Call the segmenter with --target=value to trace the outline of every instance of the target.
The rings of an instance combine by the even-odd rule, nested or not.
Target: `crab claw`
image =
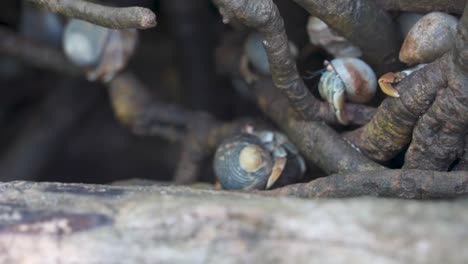
[[[287,159],[286,157],[277,157],[276,156],[274,165],[272,171],[272,172],[269,177],[267,182],[266,189],[270,189],[279,178],[281,175],[286,165]]]
[[[335,114],[339,122],[344,125],[347,125],[349,120],[348,119],[344,110],[345,104],[345,89],[337,91],[333,94],[332,106],[335,111]]]
[[[392,72],[390,72],[381,76],[378,81],[379,86],[383,93],[392,97],[399,98],[400,96],[398,92],[393,86],[392,84],[396,82],[397,76],[398,75]]]

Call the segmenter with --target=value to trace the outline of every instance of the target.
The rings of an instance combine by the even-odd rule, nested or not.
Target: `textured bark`
[[[258,99],[258,104],[262,111],[269,117],[287,134],[290,139],[298,148],[306,160],[312,162],[328,174],[341,172],[348,173],[363,171],[381,170],[385,168],[370,160],[350,145],[345,142],[335,131],[322,122],[314,121],[302,121],[296,117],[287,100],[279,94],[271,91],[271,84],[268,80],[258,81],[255,85],[255,89]]]
[[[109,7],[81,0],[27,0],[53,12],[59,13],[67,17],[81,19],[100,26],[116,29],[122,29],[133,28],[144,29],[151,28],[156,26],[156,16],[152,11],[146,8],[138,7],[129,7],[121,8]]]
[[[379,6],[387,10],[396,11],[405,11],[421,13],[427,13],[437,11],[458,14],[462,14],[465,4],[465,0],[453,0],[449,1],[445,0],[416,0],[418,1],[410,0],[375,0]]]
[[[389,160],[399,153],[411,140],[411,135],[414,127],[419,118],[431,105],[434,100],[437,93],[447,86],[447,77],[445,73],[450,66],[451,55],[447,54],[431,64],[405,78],[396,88],[400,94],[400,98],[394,98],[390,97],[385,99],[380,106],[370,122],[365,126],[347,134],[346,136],[347,140],[357,147],[367,156],[377,161],[381,162]]]
[[[465,196],[468,194],[468,172],[441,172],[417,170],[386,170],[384,171],[370,171],[344,175],[342,174],[331,175],[324,178],[320,178],[310,182],[291,185],[274,190],[265,192],[262,194],[278,196],[294,196],[304,198],[338,198],[362,196],[373,196],[412,199],[447,199]]]
[[[398,56],[400,45],[400,37],[395,25],[390,17],[387,13],[377,6],[373,0],[338,0],[328,1],[306,0],[294,0],[312,15],[318,17],[334,30],[353,44],[359,47],[363,53],[365,60],[369,62],[378,75],[398,69],[401,65],[398,60]]]
[[[341,200],[319,200],[307,201],[288,198],[260,197],[253,195],[177,187],[139,186],[112,186],[71,184],[15,182],[0,184],[0,247],[2,251],[0,263],[238,263],[311,263],[370,263],[464,263],[468,257],[466,227],[468,216],[466,212],[467,201],[427,203],[408,201],[366,198]]]
[[[437,96],[435,101],[431,107],[422,117],[419,121],[414,131],[411,145],[407,152],[405,160],[405,168],[418,168],[422,169],[447,171],[448,169],[455,160],[463,155],[464,141],[465,136],[468,130],[468,23],[468,8],[465,8],[464,14],[460,20],[457,30],[457,34],[450,68],[445,72],[448,80],[448,88],[441,91]]]

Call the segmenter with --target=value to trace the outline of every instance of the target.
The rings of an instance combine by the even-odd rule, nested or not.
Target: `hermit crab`
[[[111,80],[118,72],[124,68],[135,48],[137,40],[137,31],[133,29],[117,30],[105,28],[82,20],[73,19],[68,22],[65,28],[63,40],[63,47],[66,55],[72,62],[86,70],[88,79],[93,81],[98,79],[105,82]]]
[[[247,131],[227,139],[217,149],[214,160],[214,170],[217,178],[224,189],[239,189],[243,190],[260,189],[269,189],[275,186],[280,187],[298,181],[304,173],[306,168],[303,158],[299,154],[295,146],[288,140],[283,133],[271,131],[263,130],[261,131]]]
[[[343,124],[347,124],[348,120],[345,114],[344,109],[346,99],[352,102],[361,103],[368,102],[375,94],[377,83],[376,76],[370,67],[364,62],[356,58],[339,58],[331,61],[325,61],[326,68],[320,79],[319,86],[319,92],[322,98],[328,102],[334,111],[339,122]]]

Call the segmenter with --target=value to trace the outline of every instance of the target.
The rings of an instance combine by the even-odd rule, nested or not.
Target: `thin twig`
[[[116,29],[126,29],[130,28],[145,29],[155,27],[157,23],[155,14],[150,9],[139,7],[128,7],[122,8],[110,7],[80,0],[27,0],[53,12],[59,13],[67,17],[81,19],[104,27]]]

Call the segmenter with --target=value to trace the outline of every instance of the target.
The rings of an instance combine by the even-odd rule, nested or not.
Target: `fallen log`
[[[51,183],[11,182],[0,184],[0,263],[256,263],[260,262],[289,263],[376,263],[464,263],[468,257],[468,239],[466,225],[468,221],[467,200],[436,202],[425,202],[368,198],[337,200],[329,199],[303,200],[294,198],[264,197],[255,195],[176,186],[113,186]]]

